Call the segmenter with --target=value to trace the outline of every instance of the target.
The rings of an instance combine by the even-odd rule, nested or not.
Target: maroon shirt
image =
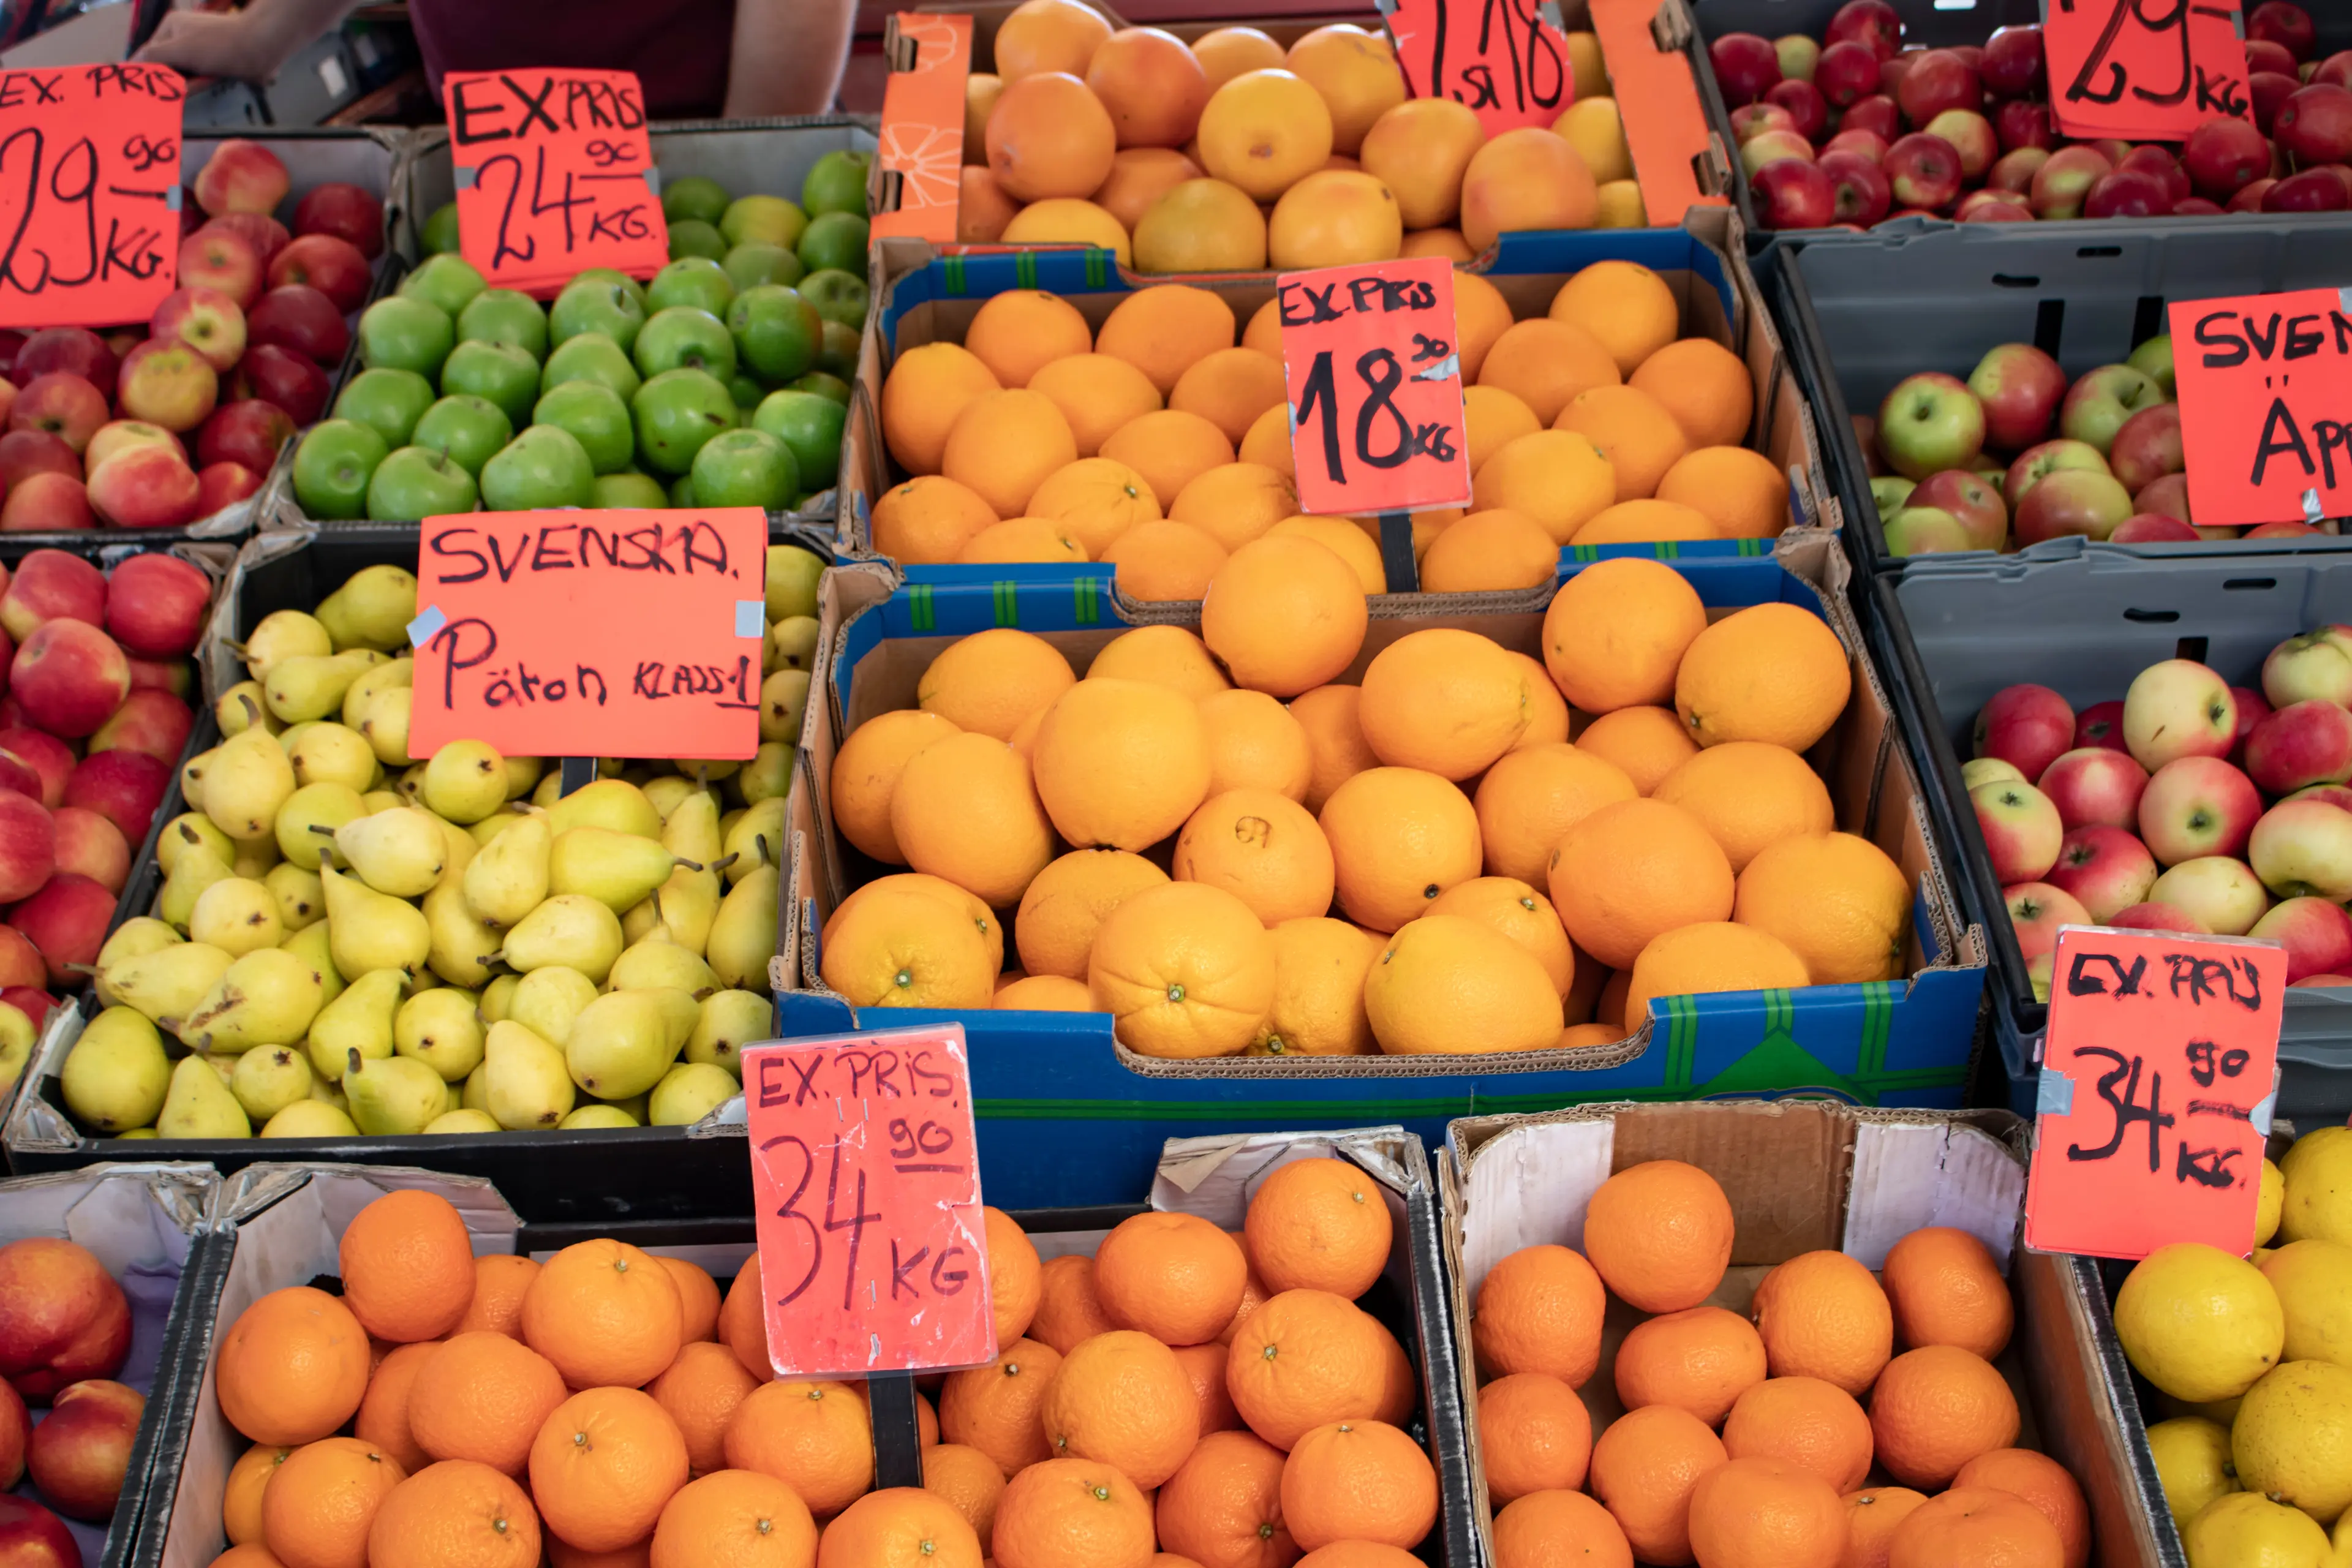
[[[441,95],[443,72],[539,67],[635,70],[643,84],[648,116],[660,120],[717,117],[723,112],[734,17],[733,0],[412,0],[408,13],[436,97]]]

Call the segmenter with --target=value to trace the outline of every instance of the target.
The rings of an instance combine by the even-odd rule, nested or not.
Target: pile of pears
[[[595,781],[563,795],[558,765],[462,740],[419,759],[407,751],[415,577],[395,565],[362,569],[310,612],[279,611],[262,619],[240,650],[249,674],[215,704],[224,741],[184,766],[185,805],[157,837],[163,882],[152,914],[127,921],[106,941],[95,968],[100,1003],[61,1068],[65,1109],[93,1137],[167,1139],[312,1138],[600,1129],[694,1123],[740,1092],[740,1048],[773,1034],[766,967],[774,952],[785,803],[817,637],[815,553],[771,546],[760,747],[751,762],[599,763]]]

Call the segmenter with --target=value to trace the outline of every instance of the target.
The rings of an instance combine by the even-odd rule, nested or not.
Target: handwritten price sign
[[[1475,110],[1489,137],[1526,126],[1549,126],[1570,105],[1574,80],[1557,5],[1534,0],[1397,0],[1387,19],[1410,93],[1415,98],[1447,97]]]
[[[1286,388],[1292,413],[1292,444],[1301,505],[1310,514],[1363,515],[1467,504],[1471,491],[1455,328],[1452,263],[1440,257],[1285,273],[1276,284]]]
[[[2035,1153],[2029,1176],[2024,1238],[2035,1249],[2135,1259],[2169,1243],[2199,1240],[2241,1256],[2252,1247],[2287,970],[2284,950],[2273,942],[2085,927],[2063,928],[2056,946]]]
[[[496,287],[551,292],[587,268],[607,268],[647,278],[669,259],[667,227],[655,180],[641,87],[633,72],[534,69],[449,73],[443,84],[456,176],[461,252]]]
[[[32,329],[55,325],[89,326],[145,321],[176,285],[183,79],[168,68],[118,64],[0,72],[0,327]]]
[[[996,1354],[964,1031],[952,1026],[751,1047],[741,1053],[770,1357],[779,1376],[842,1376],[985,1364]]]
[[[480,739],[509,755],[747,759],[756,754],[765,602],[765,517],[756,507],[695,511],[613,510],[458,514],[427,519],[421,527],[418,569],[420,614],[408,631],[416,654],[410,742],[421,756],[455,739]]]
[[[2191,509],[2200,523],[2243,524],[2352,516],[2352,315],[2338,289],[2310,289],[2279,294],[2177,302],[2168,307]]]
[[[2183,141],[2197,126],[2220,115],[2251,119],[2249,79],[2244,49],[2238,32],[2236,0],[2049,0],[2042,33],[2055,121],[2072,137]]]

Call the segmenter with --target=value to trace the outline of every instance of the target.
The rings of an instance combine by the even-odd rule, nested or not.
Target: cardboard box
[[[1612,1173],[1653,1159],[1679,1159],[1709,1172],[1730,1197],[1736,1223],[1732,1267],[1709,1303],[1743,1312],[1771,1266],[1810,1250],[1840,1249],[1876,1271],[1895,1240],[1924,1226],[1954,1226],[1980,1239],[2009,1275],[2018,1316],[2010,1346],[1997,1363],[2017,1393],[2024,1425],[2019,1442],[2058,1458],[2082,1485],[2093,1521],[2093,1561],[2102,1568],[2183,1563],[2143,1434],[2126,1434],[2127,1373],[2089,1259],[2027,1252],[2018,1238],[2026,1173],[2027,1127],[2008,1112],[1872,1111],[1786,1100],[1776,1104],[1595,1105],[1530,1117],[1491,1116],[1453,1121],[1437,1162],[1465,1409],[1475,1410],[1476,1372],[1467,1340],[1478,1288],[1496,1262],[1524,1247],[1549,1243],[1581,1248],[1583,1217],[1592,1194]],[[1598,1433],[1620,1413],[1611,1377],[1616,1346],[1641,1314],[1612,1299],[1599,1371],[1581,1391]],[[1491,1518],[1473,1423],[1474,1485],[1480,1546],[1491,1555]]]

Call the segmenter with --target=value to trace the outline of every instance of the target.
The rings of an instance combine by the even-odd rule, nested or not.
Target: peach
[[[130,1306],[121,1288],[89,1250],[63,1238],[26,1237],[0,1247],[0,1372],[27,1402],[42,1405],[67,1384],[114,1374],[128,1354],[131,1333]]]
[[[121,1383],[94,1378],[72,1384],[58,1392],[50,1414],[34,1431],[26,1463],[35,1485],[48,1501],[67,1516],[94,1521],[111,1518],[126,1478],[131,1453],[144,1409],[144,1396]]]
[[[12,1385],[0,1379],[0,1493],[15,1487],[24,1475],[26,1452],[32,1430],[29,1412],[24,1401]],[[6,1561],[5,1542],[0,1542],[0,1561]]]
[[[82,1556],[73,1535],[58,1515],[26,1499],[0,1493],[0,1563],[10,1568],[82,1568]]]

